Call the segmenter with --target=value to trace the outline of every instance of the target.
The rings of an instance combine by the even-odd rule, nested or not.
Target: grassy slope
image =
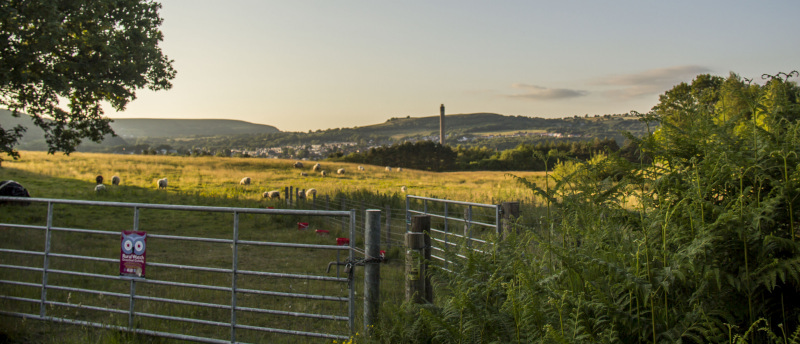
[[[109,181],[112,175],[119,175],[125,188],[155,189],[156,180],[166,177],[169,181],[169,194],[176,193],[201,196],[192,202],[203,203],[203,197],[240,199],[259,202],[253,205],[263,206],[265,202],[260,195],[265,191],[282,189],[287,186],[303,188],[316,188],[319,195],[332,194],[338,191],[349,192],[363,189],[388,194],[400,192],[400,186],[407,186],[409,194],[478,202],[489,202],[507,200],[523,199],[531,196],[529,190],[519,188],[504,172],[461,172],[437,173],[405,169],[401,172],[386,172],[383,167],[365,165],[365,171],[359,172],[355,164],[321,162],[324,169],[331,172],[344,167],[348,173],[341,175],[333,174],[324,178],[310,170],[310,162],[302,170],[292,168],[293,160],[230,158],[124,155],[77,153],[68,156],[24,151],[20,160],[3,162],[3,179],[14,179],[26,186],[33,196],[76,199],[91,199],[97,197],[93,191],[95,175],[101,174]],[[245,176],[251,177],[253,183],[248,187],[239,186],[238,182]],[[514,172],[519,176],[541,176],[542,172]],[[308,173],[308,177],[301,177],[300,171]],[[112,192],[112,199],[124,201],[124,197],[117,199]]]

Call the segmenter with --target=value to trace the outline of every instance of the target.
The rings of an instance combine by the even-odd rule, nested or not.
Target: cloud
[[[620,99],[626,99],[642,97],[662,93],[679,83],[693,79],[696,75],[711,72],[711,70],[703,66],[689,65],[684,66],[679,66],[653,69],[634,74],[618,75],[592,81],[590,84],[600,86],[617,86],[618,88],[603,92],[602,94],[608,97]]]
[[[524,92],[510,95],[507,97],[516,98],[521,98],[537,100],[548,100],[572,98],[584,96],[588,94],[588,91],[567,89],[552,89],[544,87],[519,83],[515,83],[511,87],[524,90]]]

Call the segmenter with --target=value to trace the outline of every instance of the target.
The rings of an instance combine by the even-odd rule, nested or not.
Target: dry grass
[[[313,162],[306,162],[303,169],[292,168],[294,160],[237,158],[156,156],[73,153],[69,156],[60,155],[48,155],[43,152],[22,152],[22,159],[15,161],[6,161],[3,165],[3,179],[14,179],[26,186],[34,196],[79,198],[92,197],[95,176],[103,175],[108,185],[112,175],[121,176],[121,185],[149,189],[156,189],[156,180],[167,177],[169,182],[168,193],[192,194],[203,197],[221,197],[246,199],[263,202],[261,194],[265,191],[282,189],[287,186],[317,189],[320,195],[365,190],[386,194],[400,193],[401,186],[406,186],[409,194],[467,201],[493,203],[497,201],[527,199],[531,197],[531,191],[520,187],[504,172],[491,171],[481,172],[455,172],[439,173],[405,169],[401,172],[386,172],[383,167],[364,165],[366,171],[358,171],[357,164],[321,162],[322,168],[330,173],[326,178],[310,170]],[[64,179],[87,184],[84,189],[66,191],[58,190],[57,185],[42,185],[48,178]],[[512,172],[517,176],[543,179],[543,172]],[[242,186],[237,183],[246,175],[252,178],[251,186]],[[338,168],[345,168],[347,174],[341,175],[334,174]],[[308,172],[308,177],[301,176],[300,172]]]

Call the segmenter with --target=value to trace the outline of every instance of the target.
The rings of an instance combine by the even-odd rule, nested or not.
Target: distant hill
[[[238,120],[212,119],[114,119],[111,125],[118,137],[109,136],[104,139],[103,143],[99,144],[86,140],[79,146],[79,150],[93,150],[101,146],[117,146],[129,144],[128,140],[143,138],[163,138],[202,137],[249,134],[267,134],[280,132],[276,127],[267,125],[256,124]],[[20,143],[16,148],[22,150],[48,150],[44,137],[44,132],[34,124],[30,117],[25,115],[18,117],[11,116],[11,111],[4,109],[0,109],[0,125],[7,130],[20,124],[27,129]]]
[[[625,140],[621,132],[629,132],[636,136],[640,137],[646,133],[646,125],[634,117],[618,115],[614,116],[551,118],[543,118],[519,116],[508,116],[491,113],[475,113],[446,115],[445,120],[446,136],[451,137],[465,135],[476,136],[527,131],[534,131],[578,136],[590,138],[595,137],[601,138],[605,137],[614,138],[619,141]],[[431,135],[438,136],[439,130],[439,116],[434,116],[418,118],[411,117],[403,118],[391,118],[384,123],[354,128],[353,131],[362,135],[392,137],[396,139],[411,137]]]
[[[268,125],[258,124],[238,120],[216,119],[115,119],[111,125],[116,134],[124,138],[139,137],[193,137],[248,134],[267,134],[280,132],[276,127]]]
[[[168,147],[186,149],[195,146],[213,150],[250,149],[345,142],[355,142],[362,147],[390,144],[397,142],[424,140],[438,140],[439,126],[439,116],[419,117],[408,117],[402,118],[391,118],[382,123],[350,128],[342,128],[304,132],[282,132],[273,126],[236,120],[214,119],[116,119],[110,124],[119,137],[108,137],[100,145],[87,140],[77,148],[81,151],[110,151],[119,146]],[[647,126],[634,117],[614,115],[556,118],[542,118],[519,116],[508,116],[492,113],[475,113],[471,114],[449,114],[444,118],[448,145],[483,146],[501,149],[513,148],[521,143],[560,137],[582,140],[597,138],[612,138],[621,145],[626,139],[622,132],[629,132],[635,136],[644,136]],[[29,129],[17,149],[22,150],[47,150],[42,131],[35,127],[29,117],[12,118],[9,111],[0,109],[0,124],[7,129],[17,124],[21,124]]]

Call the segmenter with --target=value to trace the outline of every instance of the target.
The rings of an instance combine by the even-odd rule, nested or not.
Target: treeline
[[[634,149],[628,147],[622,151],[614,139],[595,139],[584,141],[544,141],[533,144],[520,144],[516,148],[502,151],[486,147],[470,147],[458,146],[454,148],[430,141],[408,142],[387,146],[372,148],[365,152],[331,156],[330,160],[384,166],[390,166],[432,171],[460,171],[491,170],[511,171],[516,170],[539,170],[552,169],[559,159],[587,161],[595,154],[601,152],[617,152],[634,161]],[[547,154],[556,150],[559,154]]]

